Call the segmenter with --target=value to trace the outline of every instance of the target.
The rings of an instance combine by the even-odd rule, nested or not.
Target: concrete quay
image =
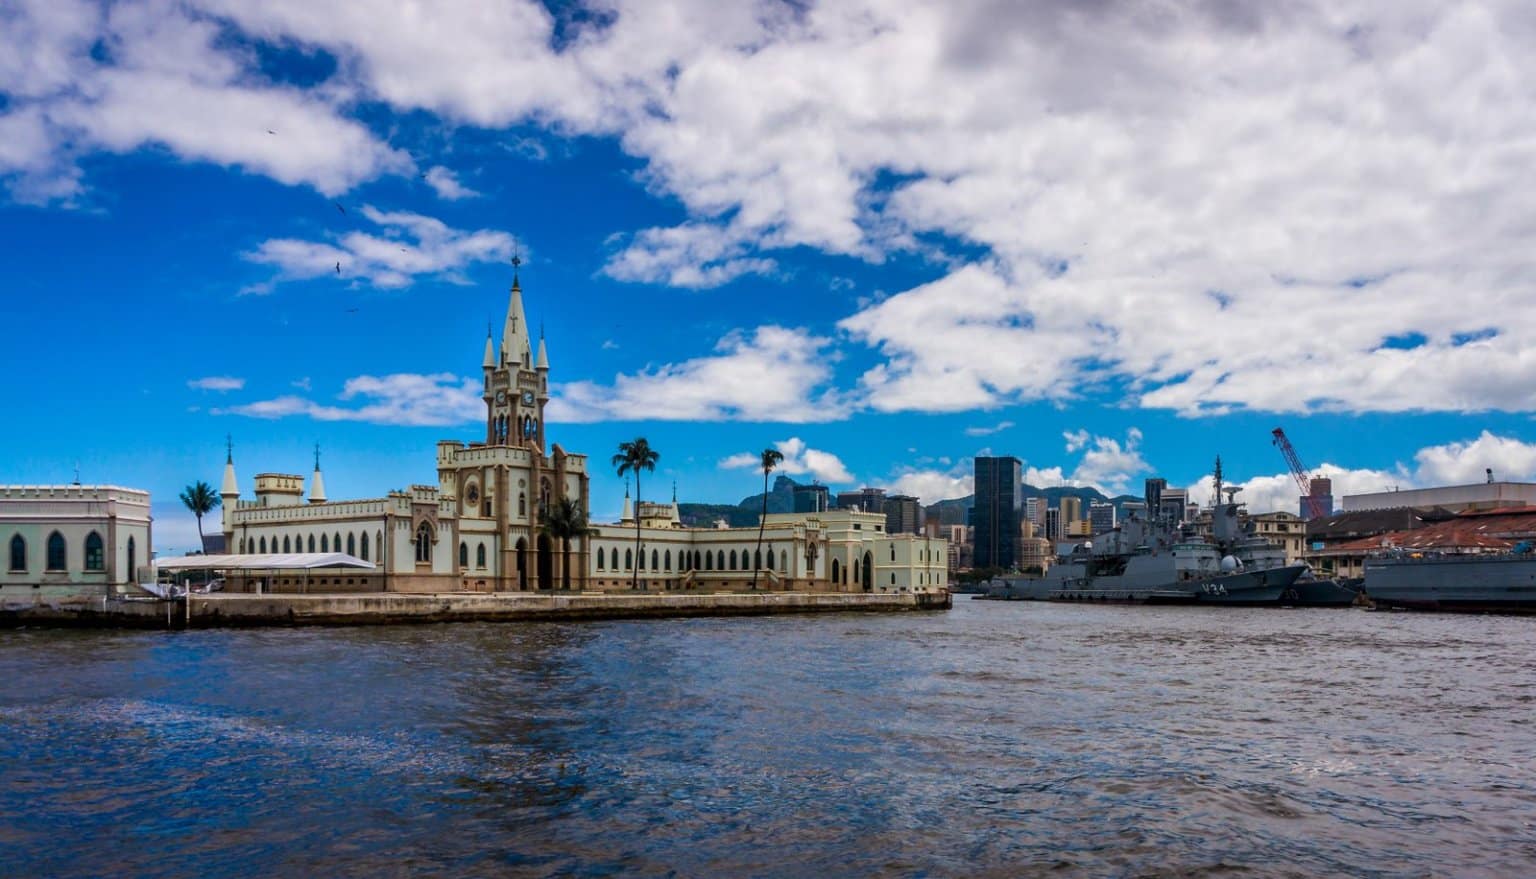
[[[362,625],[472,621],[549,621],[759,615],[795,613],[928,611],[949,609],[952,599],[947,591],[908,593],[797,593],[793,592],[689,594],[537,593],[454,593],[420,594],[392,593],[290,595],[198,594],[173,599],[133,598],[104,598],[0,606],[0,627],[212,628],[219,627],[326,625]]]

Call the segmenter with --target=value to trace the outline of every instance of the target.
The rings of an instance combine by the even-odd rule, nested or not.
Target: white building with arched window
[[[557,541],[541,533],[541,511],[565,497],[586,511],[589,497],[585,455],[570,454],[547,439],[544,412],[549,396],[549,363],[544,340],[538,339],[536,352],[525,315],[520,281],[514,276],[500,345],[488,333],[482,363],[486,422],[483,442],[440,441],[435,450],[436,484],[415,485],[370,499],[334,501],[326,497],[318,452],[306,502],[304,477],[281,473],[258,473],[253,497],[242,497],[230,454],[221,490],[225,546],[235,553],[343,551],[376,564],[377,570],[325,572],[289,581],[267,578],[260,587],[277,592],[300,587],[319,592],[370,591],[437,592],[464,591],[525,591],[563,587],[585,589],[586,552],[582,539],[573,540],[568,578],[563,571],[567,555]],[[255,584],[234,576],[226,588],[233,592],[255,590]]]
[[[70,485],[0,486],[0,594],[0,606],[117,594],[133,584],[137,568],[150,564],[151,532],[150,499],[148,491],[112,486]]]

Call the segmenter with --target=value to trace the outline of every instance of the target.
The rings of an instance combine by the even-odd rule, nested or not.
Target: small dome
[[[1222,572],[1231,573],[1241,569],[1241,564],[1238,559],[1231,555],[1226,555],[1221,560],[1220,565]]]

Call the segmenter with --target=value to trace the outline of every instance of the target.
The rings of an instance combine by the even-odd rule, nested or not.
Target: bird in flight
[[[338,275],[341,274],[341,267],[339,261],[335,264],[335,270]]]
[[[347,309],[347,313],[354,313],[358,312],[358,308],[349,308],[351,309]]]
[[[338,202],[333,203],[339,212],[344,215],[346,214],[344,207]]]
[[[267,133],[270,135],[274,135],[277,133],[273,130],[269,129],[267,129]]]

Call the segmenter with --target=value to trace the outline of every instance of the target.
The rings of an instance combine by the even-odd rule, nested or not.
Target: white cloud
[[[854,478],[839,457],[833,453],[810,448],[798,436],[776,442],[772,445],[785,456],[775,468],[775,472],[781,472],[787,475],[809,475],[819,483],[842,484],[855,482]],[[741,452],[723,459],[718,466],[727,469],[761,469],[761,453]]]
[[[967,461],[964,466],[946,470],[915,468],[899,469],[888,482],[891,494],[903,494],[917,497],[923,505],[930,505],[941,500],[961,498],[971,495],[974,491],[974,475],[971,463]]]
[[[380,288],[405,287],[424,275],[458,283],[468,283],[460,271],[471,263],[509,259],[517,243],[513,236],[503,231],[484,229],[468,232],[454,229],[434,218],[407,212],[385,212],[366,205],[360,211],[362,217],[381,228],[381,235],[354,230],[329,241],[310,241],[295,239],[269,239],[245,256],[249,261],[279,267],[278,281],[334,277],[340,280],[360,279]],[[257,287],[258,292],[270,292],[270,284]]]
[[[1142,457],[1139,447],[1142,435],[1139,429],[1133,427],[1128,430],[1124,442],[1109,437],[1091,436],[1087,430],[1065,433],[1067,452],[1083,451],[1083,456],[1071,475],[1072,484],[1092,486],[1109,496],[1125,493],[1135,477],[1150,472],[1150,466]]]
[[[448,373],[426,375],[396,374],[376,377],[365,375],[348,379],[337,400],[347,405],[318,402],[309,398],[291,395],[212,410],[215,415],[230,414],[269,419],[302,416],[322,421],[354,421],[403,426],[451,426],[474,422],[484,417],[481,380],[473,378],[461,378]]]
[[[1528,443],[1509,437],[1499,437],[1485,430],[1475,440],[1456,442],[1424,448],[1415,455],[1416,477],[1420,485],[1449,485],[1485,482],[1487,469],[1491,469],[1497,481],[1529,481],[1536,478],[1536,444]]]
[[[813,336],[805,331],[769,325],[750,333],[731,333],[718,343],[715,354],[651,368],[636,374],[616,376],[612,386],[583,381],[561,384],[548,410],[549,420],[569,423],[611,420],[647,420],[750,421],[796,423],[833,421],[847,416],[848,406],[824,386],[831,379],[829,339]]]
[[[194,14],[181,4],[158,0],[102,6],[74,0],[25,0],[0,13],[0,89],[8,98],[0,123],[0,176],[6,177],[13,198],[35,202],[72,198],[83,189],[78,159],[94,150],[122,153],[158,146],[186,161],[205,161],[258,173],[287,184],[307,185],[332,196],[383,173],[404,173],[413,166],[407,155],[386,145],[364,125],[345,116],[345,91],[303,90],[271,82],[251,68],[252,59],[232,47],[218,22]]]
[[[1015,425],[1013,421],[1004,420],[993,426],[974,426],[968,427],[964,430],[965,435],[975,437],[991,435],[1002,432],[1011,428]]]
[[[188,388],[223,392],[243,389],[245,382],[244,378],[224,376],[210,376],[187,381]]]
[[[451,170],[442,166],[435,166],[425,173],[424,178],[440,198],[447,200],[457,200],[479,196],[481,193],[462,185]]]
[[[361,102],[492,129],[529,124],[554,134],[615,136],[651,192],[681,207],[676,225],[630,232],[604,269],[615,278],[704,288],[779,269],[773,252],[799,247],[879,262],[901,251],[935,254],[943,276],[859,308],[840,327],[886,357],[860,378],[867,405],[879,411],[956,411],[1038,399],[1061,402],[1110,389],[1134,405],[1196,415],[1236,411],[1536,410],[1536,312],[1524,307],[1533,268],[1525,180],[1536,156],[1536,107],[1525,84],[1536,80],[1536,15],[1524,5],[1486,0],[1444,4],[1295,1],[1276,4],[1006,3],[890,0],[812,5],[666,0],[606,0],[591,17],[551,11],[541,3],[450,4],[419,15],[382,0],[327,4],[304,0],[89,3],[33,0],[9,5],[0,34],[0,172],[16,199],[47,200],[78,195],[84,154],[155,147],[333,193],[416,165],[351,116]],[[249,40],[332,54],[338,72],[314,89],[272,82],[257,67]],[[379,268],[375,283],[401,283],[413,274]],[[321,253],[289,255],[317,267]]]
[[[617,280],[659,283],[688,288],[704,288],[720,286],[744,274],[767,274],[777,267],[771,259],[745,257],[747,245],[724,231],[708,225],[686,225],[672,228],[653,228],[640,231],[625,249],[611,257],[602,271]]]

